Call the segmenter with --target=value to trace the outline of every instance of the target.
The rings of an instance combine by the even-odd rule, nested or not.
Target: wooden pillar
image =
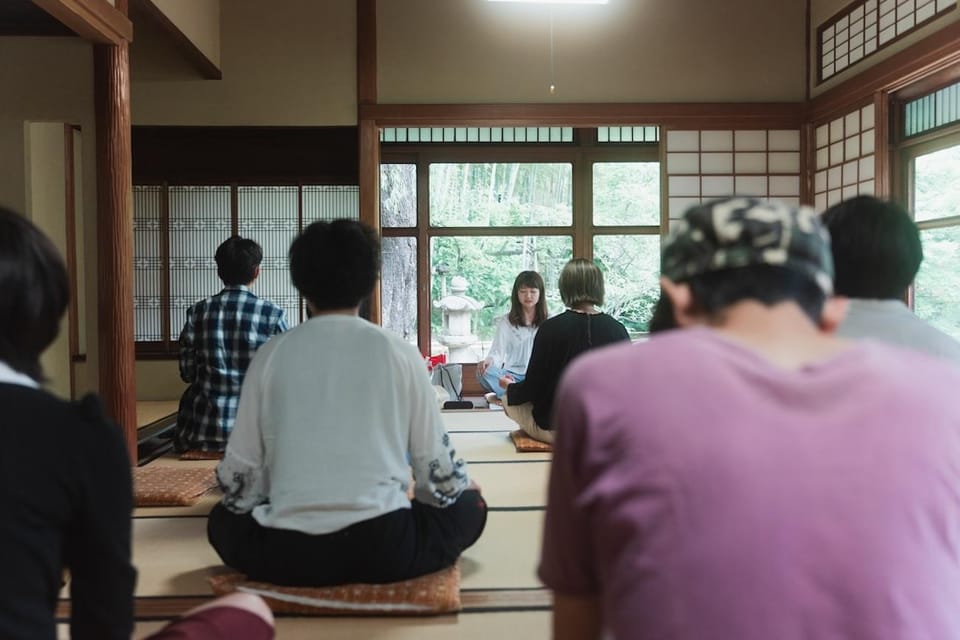
[[[375,121],[364,117],[363,106],[376,104],[377,98],[376,0],[357,0],[357,81],[359,145],[359,195],[360,221],[379,231],[380,227],[380,201],[379,186],[380,162],[379,129]],[[369,303],[369,318],[373,323],[381,324],[382,314],[380,285],[374,288]]]
[[[99,44],[94,46],[94,68],[97,168],[97,236],[99,381],[101,394],[107,414],[121,426],[132,461],[136,462],[137,437],[133,299],[133,251],[130,94],[128,44],[123,41],[115,45]]]

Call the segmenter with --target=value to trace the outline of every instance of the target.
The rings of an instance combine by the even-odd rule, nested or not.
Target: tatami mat
[[[451,433],[451,439],[459,457],[463,458],[469,462],[513,462],[545,460],[552,460],[552,454],[548,452],[517,453],[508,432],[486,432],[484,433]]]
[[[465,552],[461,558],[462,588],[470,589],[526,588],[543,586],[536,574],[540,554],[544,511],[523,511],[519,512],[490,512],[485,530],[476,544]]]
[[[212,593],[205,579],[213,571],[222,567],[221,561],[206,539],[206,518],[157,518],[152,519],[134,519],[133,524],[133,561],[139,572],[135,596],[198,595],[208,596]]]
[[[452,637],[461,640],[488,640],[492,637],[541,639],[550,637],[551,615],[549,611],[521,611],[517,612],[498,612],[479,614],[463,613],[459,615],[412,619],[394,618],[310,618],[286,617],[277,619],[277,640],[354,640],[360,638],[400,640],[447,640]],[[162,627],[163,622],[142,622],[137,625],[134,637],[140,639]],[[57,637],[65,639],[69,636],[64,634]]]
[[[451,432],[451,439],[459,457],[463,458],[469,462],[530,461],[550,460],[553,456],[549,453],[537,452],[517,454],[508,431],[470,432]],[[214,460],[188,461],[179,460],[176,453],[170,452],[150,464],[162,464],[166,466],[183,466],[194,468],[201,466],[215,467],[219,461]]]
[[[139,571],[136,596],[208,596],[211,592],[205,578],[222,567],[221,562],[206,540],[206,520],[202,518],[143,518],[134,520],[133,560]],[[462,558],[462,587],[472,589],[527,588],[541,586],[535,575],[541,541],[543,511],[496,511],[489,514],[486,529],[478,542]]]
[[[148,425],[160,419],[177,413],[179,402],[175,400],[167,401],[137,401],[136,406],[137,424],[138,428]]]
[[[544,507],[546,503],[546,493],[550,467],[549,463],[541,461],[534,461],[527,467],[519,468],[512,464],[478,464],[468,468],[470,476],[480,487],[489,506],[493,508],[513,508]],[[181,517],[199,517],[206,516],[212,508],[222,497],[222,492],[217,488],[201,497],[199,501],[193,505],[184,507],[142,507],[134,510],[134,518]],[[167,464],[166,458],[161,464]]]
[[[491,508],[545,507],[550,469],[549,462],[532,462],[528,465],[506,464],[478,464],[468,467],[468,474],[480,487],[486,501]]]
[[[451,411],[441,411],[443,419],[448,431],[452,432],[467,431],[509,431],[516,428],[516,423],[509,419],[502,410],[479,409],[463,411],[459,410]]]

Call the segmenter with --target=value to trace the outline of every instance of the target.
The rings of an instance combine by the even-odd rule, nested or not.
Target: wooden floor
[[[490,510],[487,526],[481,539],[461,558],[463,612],[457,615],[418,619],[282,617],[277,620],[278,639],[322,638],[326,640],[375,637],[406,639],[458,638],[490,640],[492,636],[542,638],[549,636],[550,596],[535,575],[541,539],[550,455],[542,453],[516,453],[508,435],[513,425],[501,411],[444,411],[444,419],[459,455],[468,461],[470,475],[481,487]],[[133,515],[133,557],[140,574],[136,590],[137,639],[145,636],[182,611],[212,598],[206,577],[224,569],[205,539],[205,516],[220,497],[212,492],[191,508],[138,508]],[[214,461],[180,461],[169,455],[149,463],[155,465],[216,466]],[[67,601],[61,602],[61,613],[66,613]],[[65,637],[65,625],[61,625],[61,637]]]

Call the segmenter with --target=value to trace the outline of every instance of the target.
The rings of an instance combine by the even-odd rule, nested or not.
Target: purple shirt
[[[860,344],[817,364],[791,371],[779,368],[757,354],[704,328],[663,333],[644,344],[610,347],[586,354],[572,364],[561,383],[555,407],[556,440],[539,577],[559,594],[600,597],[605,624],[616,638],[724,640],[885,640],[960,639],[960,369],[918,353],[870,343]]]

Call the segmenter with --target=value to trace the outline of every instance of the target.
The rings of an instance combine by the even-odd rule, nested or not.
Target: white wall
[[[220,66],[221,55],[220,50],[220,0],[152,0],[158,9],[214,64]]]
[[[77,209],[87,212],[82,230],[78,227],[78,242],[82,242],[85,253],[90,256],[96,256],[96,175],[92,45],[77,38],[58,38],[0,37],[0,86],[5,91],[0,106],[0,202],[21,212],[26,212],[28,206],[29,144],[25,128],[30,123],[71,123],[81,127],[83,137],[80,190],[82,197],[78,199]],[[88,260],[84,266],[82,296],[91,303],[85,305],[85,321],[87,366],[76,380],[78,392],[97,389],[96,260]]]
[[[550,96],[550,7],[476,0],[381,0],[378,4],[379,102],[412,103],[759,101],[795,101],[804,99],[805,3],[794,0],[612,0],[608,5],[571,5],[554,7],[554,41],[557,95]]]
[[[67,252],[65,132],[63,123],[29,123],[24,125],[25,144],[26,194],[26,206],[24,211],[34,224],[50,238],[64,260]],[[71,391],[70,376],[69,321],[65,313],[58,337],[42,355],[41,362],[46,379],[45,388],[63,398],[69,399]]]
[[[170,50],[136,36],[131,48],[131,93],[133,122],[137,125],[351,125],[356,123],[356,0],[288,0],[266,3],[261,0],[230,0],[220,6],[222,80],[202,80],[179,63],[180,70],[170,68]]]

